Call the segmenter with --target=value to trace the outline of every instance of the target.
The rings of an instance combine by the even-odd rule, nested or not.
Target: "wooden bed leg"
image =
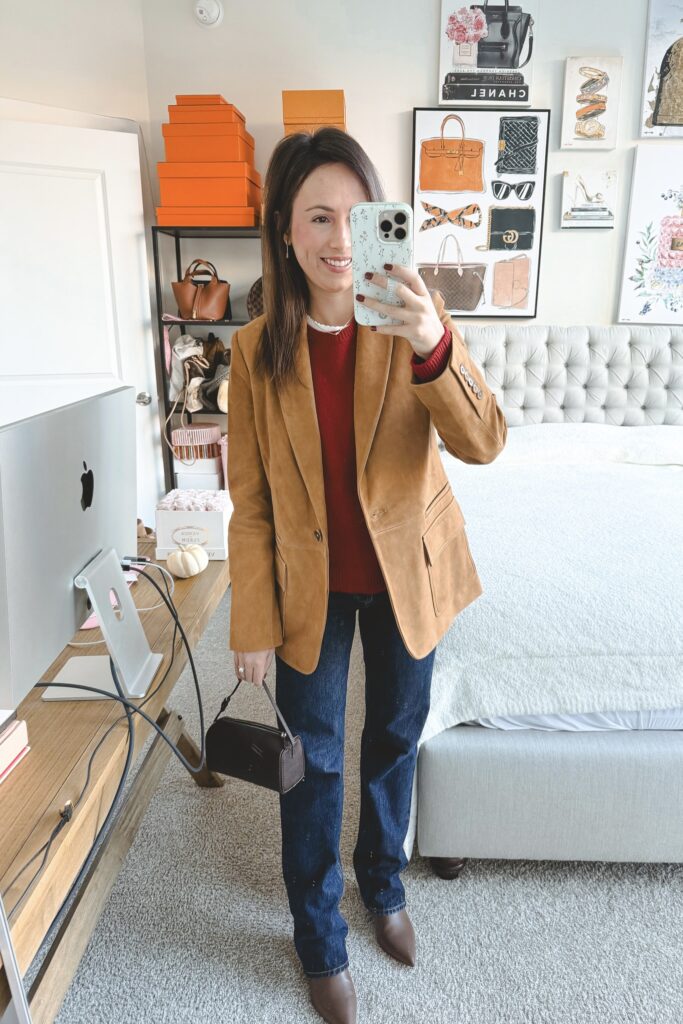
[[[430,861],[433,869],[438,876],[447,880],[451,880],[459,876],[465,864],[465,859],[461,858],[435,857],[431,857]]]

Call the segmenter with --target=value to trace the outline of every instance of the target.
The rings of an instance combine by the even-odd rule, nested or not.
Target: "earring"
[[[289,244],[290,243],[286,242],[286,258],[289,258]]]

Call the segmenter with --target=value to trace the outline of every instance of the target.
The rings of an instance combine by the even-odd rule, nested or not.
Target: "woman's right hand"
[[[266,650],[251,652],[244,652],[238,651],[234,652],[234,658],[235,674],[238,680],[245,680],[252,683],[256,686],[261,686],[264,678],[271,664],[274,654],[274,647]],[[238,670],[241,665],[245,671],[241,674]]]

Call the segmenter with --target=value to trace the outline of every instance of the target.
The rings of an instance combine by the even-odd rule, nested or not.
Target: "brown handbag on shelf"
[[[420,150],[419,191],[463,192],[484,192],[483,169],[484,141],[465,138],[465,126],[461,117],[456,114],[448,114],[441,123],[440,136],[422,140]],[[450,119],[457,120],[462,133],[462,138],[444,138],[444,128]]]
[[[182,281],[172,283],[173,293],[177,303],[180,317],[187,320],[221,320],[225,318],[229,300],[230,283],[219,279],[214,265],[206,260],[196,259],[188,266]],[[211,276],[209,281],[195,282],[194,275],[200,273],[206,275],[207,270],[198,270],[199,265],[208,268]]]
[[[449,311],[471,311],[477,308],[482,299],[486,269],[486,265],[479,263],[466,263],[462,261],[462,254],[457,237],[453,234],[448,234],[442,240],[436,263],[419,263],[415,266],[420,276],[430,290],[439,290],[444,298],[445,309]],[[442,258],[448,238],[454,238],[458,252],[458,263],[445,263]]]

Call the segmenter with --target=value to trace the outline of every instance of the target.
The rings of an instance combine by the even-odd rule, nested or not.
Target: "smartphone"
[[[355,204],[350,208],[350,221],[354,300],[354,315],[357,323],[367,325],[391,325],[404,323],[399,314],[397,319],[355,300],[355,295],[360,293],[397,306],[401,303],[395,296],[396,279],[392,279],[384,268],[386,262],[413,268],[413,209],[407,202],[384,202],[363,202]],[[387,289],[365,279],[364,275],[368,270],[389,277]]]

